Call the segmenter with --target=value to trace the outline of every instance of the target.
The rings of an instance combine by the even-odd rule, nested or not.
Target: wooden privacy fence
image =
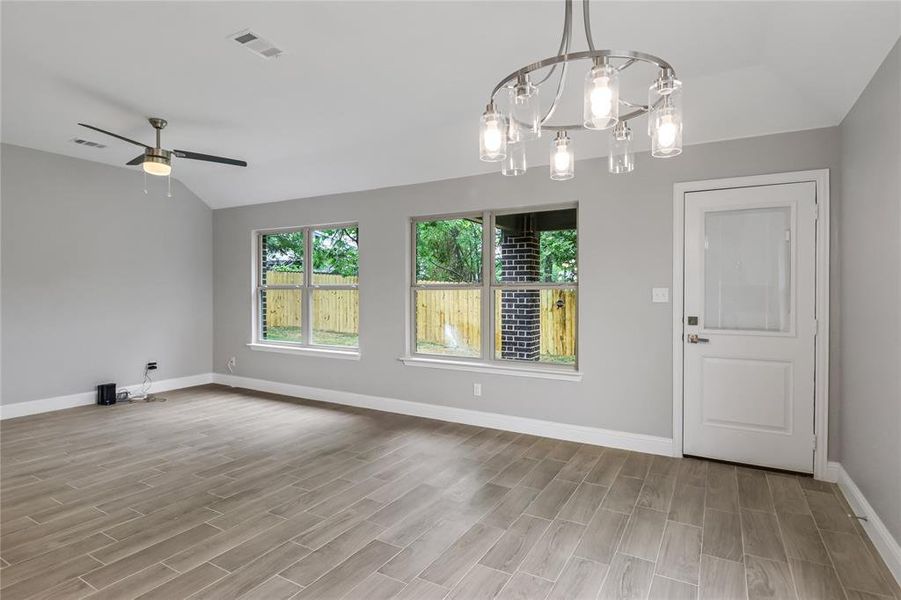
[[[358,290],[336,290],[318,289],[313,291],[313,329],[317,331],[325,331],[343,333],[358,333],[359,327]],[[302,322],[300,300],[301,290],[268,290],[266,301],[266,324],[270,327],[299,327]],[[271,285],[298,285],[302,283],[302,274],[298,272],[269,271],[266,276],[267,283]],[[357,284],[357,278],[314,273],[314,284]]]
[[[481,291],[470,289],[463,290],[441,289],[437,290],[419,290],[417,294],[416,332],[418,341],[443,346],[466,347],[477,353],[480,346],[480,299]],[[575,331],[576,321],[576,291],[571,289],[540,289],[541,355],[574,356],[576,341]],[[501,323],[501,302],[495,301],[495,323]],[[495,330],[495,348],[501,348],[501,331]],[[558,301],[562,301],[562,306],[557,306]]]
[[[477,351],[480,345],[481,290],[436,289],[419,291],[416,295],[416,333],[418,341],[446,347],[451,346],[467,347]],[[541,354],[568,356],[575,355],[576,291],[571,289],[540,289]],[[359,333],[359,298],[357,290],[320,290],[314,290],[313,315],[313,329],[341,333]],[[266,313],[266,325],[277,327],[298,327],[301,323],[300,290],[269,290],[267,294]],[[301,284],[301,273],[270,271],[267,275],[268,284]],[[314,274],[314,283],[357,284],[357,278],[330,275]],[[495,319],[498,324],[501,320],[500,301],[495,303]],[[501,342],[500,331],[495,331],[495,344],[499,349]]]
[[[576,289],[542,289],[540,306],[541,322],[541,353],[562,356],[576,356],[576,315],[577,304]],[[496,343],[499,348],[499,335],[496,334]],[[499,319],[497,308],[495,319]]]

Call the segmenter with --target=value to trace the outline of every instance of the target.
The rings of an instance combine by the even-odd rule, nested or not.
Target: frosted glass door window
[[[791,314],[791,210],[788,206],[768,208],[706,212],[705,219],[704,327],[710,329],[777,331],[789,331]]]

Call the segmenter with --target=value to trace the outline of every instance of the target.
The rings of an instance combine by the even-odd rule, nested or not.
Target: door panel
[[[683,453],[803,472],[813,471],[815,312],[815,183],[808,182],[685,193],[685,269]]]
[[[754,360],[727,358],[703,358],[702,365],[701,403],[703,424],[752,431],[777,432],[791,434],[792,404],[792,364],[788,361]]]

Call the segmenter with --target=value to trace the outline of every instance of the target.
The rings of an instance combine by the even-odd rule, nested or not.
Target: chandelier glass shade
[[[626,122],[622,121],[616,125],[610,138],[608,160],[608,169],[610,173],[615,174],[627,173],[633,171],[635,167],[635,161],[631,146],[632,135],[631,130]]]
[[[681,82],[677,80],[657,82],[649,89],[649,104],[652,108],[650,112],[648,132],[651,137],[652,146],[651,151],[652,157],[663,158],[679,155],[682,151],[682,137]]]
[[[616,124],[619,119],[619,81],[618,72],[611,65],[602,63],[592,67],[586,74],[583,104],[583,125],[586,129],[599,130],[608,129]]]
[[[493,100],[487,107],[481,118],[480,135],[480,160],[488,162],[500,162],[506,157],[506,151],[508,127],[504,119],[496,109]]]
[[[574,178],[574,165],[575,161],[572,142],[568,135],[565,131],[558,131],[557,135],[551,147],[550,162],[550,178],[553,180],[567,180]]]
[[[539,98],[539,89],[530,82],[528,77],[524,77],[509,89],[510,125],[513,141],[529,141],[539,138],[541,134],[541,120]]]
[[[489,162],[501,162],[503,175],[518,175],[526,172],[525,143],[541,137],[543,129],[555,133],[550,155],[550,178],[556,180],[573,179],[575,157],[569,132],[609,130],[608,168],[611,173],[630,173],[635,167],[630,120],[647,115],[648,121],[647,131],[651,141],[651,155],[656,158],[674,157],[682,153],[682,83],[676,77],[674,68],[664,59],[640,51],[595,49],[592,37],[588,0],[583,0],[583,19],[588,50],[570,52],[572,36],[572,0],[565,0],[564,31],[557,54],[518,69],[500,81],[494,88],[480,124],[480,159]],[[554,124],[551,120],[564,93],[568,68],[578,62],[589,64],[584,78],[582,122],[577,124]],[[648,88],[647,105],[621,98],[621,80],[626,70],[639,63],[656,67],[657,75]],[[542,110],[540,89],[557,74],[555,88]],[[502,91],[507,96],[501,110],[494,101]]]
[[[527,169],[525,147],[525,143],[521,141],[510,144],[508,140],[506,157],[502,162],[501,173],[506,176],[516,176],[525,173]]]

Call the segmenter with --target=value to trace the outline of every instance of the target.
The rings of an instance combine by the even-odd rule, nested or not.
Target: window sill
[[[247,347],[254,351],[258,351],[278,353],[307,356],[315,356],[327,358],[333,358],[349,360],[360,360],[360,352],[357,350],[345,350],[326,348],[300,347],[274,344],[248,343]]]
[[[444,369],[522,377],[548,379],[578,382],[582,381],[582,373],[578,371],[565,369],[521,367],[513,365],[501,365],[479,362],[450,360],[446,359],[405,356],[398,359],[407,366]]]

